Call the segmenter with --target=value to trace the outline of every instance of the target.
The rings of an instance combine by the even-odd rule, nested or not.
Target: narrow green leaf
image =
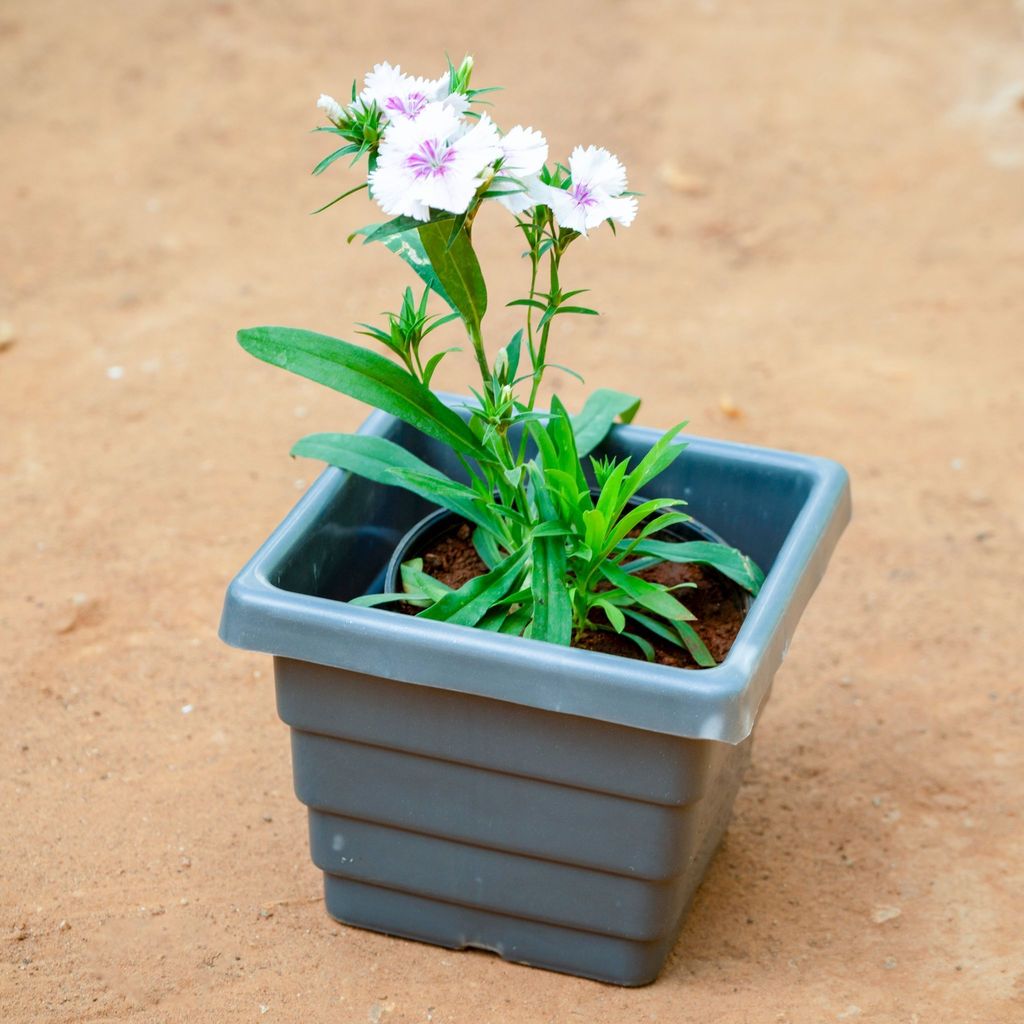
[[[327,386],[391,414],[464,455],[483,462],[493,461],[493,456],[483,448],[464,421],[411,374],[380,354],[338,339],[308,331],[282,327],[258,327],[237,332],[241,346],[260,359]]]
[[[350,144],[333,152],[318,163],[311,173],[318,176],[334,162],[342,157],[358,151],[359,147],[356,145]]]
[[[431,356],[423,368],[423,378],[424,384],[429,385],[433,375],[444,356],[453,352],[461,351],[460,347],[449,347]]]
[[[581,412],[572,419],[578,452],[581,457],[587,455],[604,439],[616,418],[620,418],[623,423],[631,423],[642,401],[634,396],[610,389],[602,388],[593,392],[587,399]]]
[[[326,210],[347,197],[356,193],[369,186],[365,182],[348,190],[316,210],[312,211],[312,215],[318,214]]]
[[[622,611],[608,600],[598,599],[595,603],[595,607],[600,607],[608,617],[609,622],[617,633],[622,633],[625,627],[625,618]]]
[[[469,487],[457,482],[389,440],[369,435],[324,433],[306,436],[293,446],[292,455],[319,459],[377,483],[402,487],[460,515],[464,518],[500,535],[500,526],[486,508],[486,503]]]
[[[642,607],[673,622],[691,620],[695,617],[674,597],[664,587],[631,575],[625,572],[613,562],[602,562],[599,568],[602,575],[614,586],[619,588],[631,597]]]
[[[418,227],[422,223],[411,218],[397,218],[385,224],[368,225],[349,236],[349,242],[358,235],[365,235],[364,244],[374,241],[380,241],[390,251],[396,254],[408,264],[424,283],[454,310],[458,311],[441,284],[430,262],[419,236]],[[409,222],[403,231],[395,227],[397,221],[401,221],[403,225]]]
[[[473,533],[473,543],[477,552],[489,569],[495,568],[506,556],[499,547],[497,541],[492,533],[478,527]]]
[[[524,547],[507,558],[491,571],[468,581],[460,588],[447,595],[431,607],[420,613],[418,617],[433,620],[446,621],[453,624],[473,626],[489,611],[491,607],[512,589],[525,564],[528,549]]]
[[[531,620],[531,610],[527,607],[522,607],[511,613],[500,626],[499,631],[505,634],[518,636],[522,634],[524,630]]]
[[[655,443],[627,479],[625,485],[629,496],[638,493],[643,487],[671,465],[687,447],[685,442],[673,443],[677,435],[686,425],[686,420],[667,430]]]
[[[352,599],[347,603],[363,607],[375,607],[383,604],[401,602],[406,602],[410,604],[421,604],[430,601],[425,594],[413,592],[370,594],[360,596]]]
[[[564,542],[560,537],[534,536],[532,543],[533,570],[532,575],[533,617],[529,632],[532,638],[566,646],[570,644],[572,632],[572,610],[566,583],[566,559]]]
[[[756,596],[764,580],[764,574],[753,560],[736,549],[723,544],[703,541],[675,542],[652,540],[643,540],[634,547],[633,554],[657,558],[663,561],[678,563],[698,563],[711,566]]]
[[[418,229],[420,240],[436,275],[450,303],[461,315],[473,332],[478,330],[487,308],[487,294],[483,274],[468,234],[463,230],[449,243],[450,225],[447,221],[422,223]]]
[[[423,558],[416,558],[403,563],[400,568],[403,587],[407,593],[420,593],[432,602],[436,602],[452,592],[452,588],[423,571]]]
[[[656,657],[656,652],[652,645],[644,638],[637,634],[630,632],[623,632],[621,635],[631,640],[640,648],[648,662],[654,662]]]
[[[674,624],[688,650],[700,667],[714,667],[717,663],[696,631],[688,622],[675,621]]]

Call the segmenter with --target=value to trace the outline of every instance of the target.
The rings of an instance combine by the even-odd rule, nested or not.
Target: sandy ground
[[[142,2],[98,3],[7,0],[0,7],[0,346],[0,1019],[20,1021],[320,1021],[456,1024],[543,1022],[1007,1022],[1024,1020],[1024,741],[1020,655],[1024,335],[1024,7],[994,0],[681,2],[479,5]],[[287,731],[275,716],[268,658],[225,649],[215,635],[224,586],[318,471],[286,456],[300,433],[355,427],[364,408],[251,360],[232,341],[236,327],[278,321],[339,333],[394,303],[407,278],[389,253],[345,247],[345,231],[377,217],[364,199],[315,219],[306,213],[344,188],[344,172],[313,180],[307,171],[325,151],[312,104],[383,57],[434,74],[444,53],[476,52],[481,81],[504,84],[499,120],[542,126],[557,153],[591,140],[622,154],[644,199],[634,228],[578,246],[567,277],[592,288],[602,319],[565,325],[556,358],[586,372],[589,386],[630,384],[647,398],[641,421],[662,426],[688,415],[695,432],[830,455],[851,469],[857,512],[778,677],[733,824],[662,979],[644,990],[624,990],[343,928],[326,917],[290,777]],[[478,228],[496,299],[521,294],[523,265],[503,254],[510,228],[495,209]],[[472,367],[461,361],[440,382],[457,389]],[[583,392],[566,377],[552,383],[571,405]]]

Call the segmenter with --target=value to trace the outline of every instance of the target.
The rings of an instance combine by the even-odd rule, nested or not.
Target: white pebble
[[[124,374],[124,368],[121,366],[115,365],[107,368],[106,375],[110,380],[119,380],[123,378]]]
[[[193,704],[186,704],[181,707],[181,713],[186,715],[191,713],[193,710]]]

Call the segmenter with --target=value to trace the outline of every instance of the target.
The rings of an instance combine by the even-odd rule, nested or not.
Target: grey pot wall
[[[449,946],[490,948],[508,959],[627,985],[652,981],[673,944],[687,908],[724,831],[749,752],[751,733],[795,626],[851,513],[846,473],[828,460],[688,437],[690,448],[647,492],[686,498],[690,512],[758,562],[768,576],[725,663],[710,670],[677,669],[348,605],[345,600],[377,588],[394,545],[432,506],[411,495],[328,468],[232,583],[225,604],[220,635],[232,645],[274,654],[279,713],[291,728],[296,793],[310,809],[311,856],[325,874],[327,909],[347,923]],[[389,416],[375,412],[361,429],[396,441],[457,477],[460,469],[444,448]],[[617,427],[602,450],[640,457],[659,435],[639,428]]]

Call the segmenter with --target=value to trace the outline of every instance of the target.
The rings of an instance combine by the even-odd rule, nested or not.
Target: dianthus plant
[[[564,163],[548,163],[548,143],[539,131],[517,125],[504,133],[481,107],[489,90],[471,87],[472,59],[432,80],[413,77],[386,63],[377,65],[345,106],[326,95],[318,103],[328,122],[317,129],[342,143],[313,170],[316,175],[349,156],[354,167],[365,158],[367,172],[361,181],[330,204],[365,188],[389,219],[355,231],[367,243],[380,243],[403,259],[424,286],[421,299],[406,287],[400,306],[381,326],[359,325],[393,357],[335,338],[292,328],[263,327],[239,331],[240,344],[254,355],[384,410],[451,448],[465,472],[460,480],[447,475],[385,438],[356,434],[316,434],[299,440],[292,453],[319,459],[377,482],[408,489],[457,514],[473,526],[473,542],[488,570],[455,590],[426,574],[418,558],[402,566],[403,593],[371,595],[357,600],[368,605],[401,600],[418,607],[420,616],[568,645],[584,631],[611,630],[629,638],[651,659],[653,637],[687,649],[699,665],[714,664],[675,589],[649,581],[637,574],[663,561],[706,563],[756,594],[762,576],[750,559],[723,544],[666,539],[665,531],[688,520],[677,499],[642,499],[644,490],[686,447],[676,439],[684,424],[673,426],[634,467],[628,460],[590,456],[617,419],[632,420],[640,399],[614,390],[599,389],[574,416],[554,397],[549,411],[535,407],[551,358],[552,333],[561,317],[596,314],[577,300],[585,289],[564,287],[562,276],[569,248],[604,224],[630,226],[638,207],[621,162],[603,147],[577,147]],[[483,325],[489,295],[473,242],[474,222],[493,207],[522,237],[529,272],[527,294],[508,303],[523,310],[523,326],[490,356]],[[434,343],[457,324],[471,348],[481,378],[462,408],[444,403],[429,387],[438,364],[451,349]],[[429,312],[431,293],[450,310],[444,315]]]

